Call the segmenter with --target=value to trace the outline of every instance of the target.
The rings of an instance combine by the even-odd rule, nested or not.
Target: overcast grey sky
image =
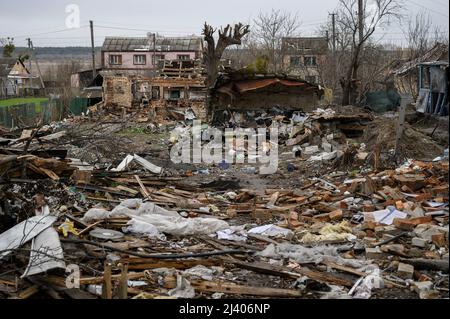
[[[145,36],[147,32],[157,32],[166,36],[177,36],[193,34],[200,34],[202,25],[206,21],[215,26],[236,22],[250,22],[260,11],[267,12],[273,8],[298,13],[302,22],[300,33],[304,36],[314,35],[319,25],[329,19],[328,14],[336,8],[338,0],[228,0],[224,1],[186,0],[159,1],[149,0],[67,0],[21,0],[19,5],[14,0],[0,0],[0,37],[14,36],[16,46],[26,46],[26,37],[31,37],[35,46],[90,46],[90,38],[88,24],[90,20],[94,20],[96,45],[101,45],[105,36]],[[404,0],[406,4],[404,13],[408,16],[414,15],[419,11],[424,10],[429,13],[433,22],[448,32],[449,0]],[[384,42],[401,43],[403,36],[401,26],[393,25],[387,30],[377,30],[376,38]],[[67,30],[65,22],[67,16],[65,9],[68,4],[77,4],[80,9],[81,28]]]

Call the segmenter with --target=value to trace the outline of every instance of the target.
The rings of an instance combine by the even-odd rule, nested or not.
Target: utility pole
[[[358,20],[359,36],[359,40],[361,46],[363,41],[364,35],[364,0],[358,0]]]
[[[329,14],[332,16],[332,41],[333,53],[336,53],[336,15],[338,14],[334,13]]]
[[[30,38],[27,38],[28,47],[29,61],[29,88],[30,92],[28,93],[32,92],[33,85],[32,84],[33,81],[32,76],[31,70],[32,64],[31,66],[32,60],[32,43]]]
[[[336,42],[336,13],[331,13],[332,21],[332,41],[333,59],[332,57],[333,65],[333,80],[334,78],[333,85],[333,89],[335,89],[335,85],[337,82],[337,61]]]
[[[156,33],[153,33],[153,64],[155,68],[156,65]]]
[[[33,57],[39,76],[42,88],[45,89],[45,85],[43,80],[41,71],[39,66],[37,57],[34,54],[34,45],[32,41],[31,42],[31,48],[34,56],[30,56],[30,61],[31,59],[31,57]],[[31,61],[30,63],[31,66]]]
[[[93,79],[95,79],[96,75],[95,57],[95,52],[94,35],[93,22],[94,21],[90,20],[90,28],[91,38],[92,56],[92,65]]]

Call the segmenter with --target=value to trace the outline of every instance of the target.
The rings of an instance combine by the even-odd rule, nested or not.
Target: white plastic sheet
[[[35,216],[28,219],[18,224],[0,235],[0,259],[8,255],[12,250],[16,249],[31,240],[37,236],[46,229],[52,226],[52,224],[56,221],[57,217],[48,215],[42,216]]]
[[[63,250],[60,242],[58,233],[52,226],[46,229],[33,239],[32,245],[32,249],[28,266],[21,278],[34,275],[48,271],[48,270],[58,268],[65,269],[66,265],[63,259],[64,257]]]
[[[141,234],[145,234],[151,237],[160,237],[160,233],[183,236],[184,235],[207,235],[215,233],[218,231],[230,228],[229,224],[222,220],[214,218],[185,218],[181,216],[175,211],[170,211],[149,202],[145,203],[127,200],[118,205],[110,212],[103,209],[95,208],[88,211],[83,218],[83,221],[88,222],[112,217],[127,216],[132,219],[124,230]]]
[[[267,225],[265,225],[253,228],[248,231],[248,233],[253,234],[258,234],[270,237],[280,237],[288,239],[291,239],[294,235],[294,234],[291,230],[284,228],[271,224]]]

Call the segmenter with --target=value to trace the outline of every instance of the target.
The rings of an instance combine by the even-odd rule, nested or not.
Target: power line
[[[439,1],[441,0],[432,0],[433,3],[437,3],[443,6],[448,7],[449,6],[449,2],[445,3]]]
[[[429,11],[440,15],[444,17],[450,18],[449,17],[449,16],[443,13],[438,11],[425,6],[421,4],[411,0],[406,0],[409,2],[413,4]]]
[[[77,28],[69,28],[53,31],[40,33],[24,35],[16,36],[12,36],[10,37],[17,38],[21,38],[32,37],[40,35],[52,34],[64,32],[74,31],[79,30],[88,26],[89,25],[84,25]]]

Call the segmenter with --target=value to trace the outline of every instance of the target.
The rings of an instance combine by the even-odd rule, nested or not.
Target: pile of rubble
[[[92,159],[71,158],[68,148],[82,145],[81,140],[89,137],[95,150],[95,138],[79,129],[79,137],[72,128],[76,123],[94,121],[88,118],[42,128],[10,132],[2,129],[0,141],[0,298],[86,298],[125,299],[270,297],[275,298],[420,298],[425,299],[448,298],[448,168],[448,153],[437,147],[430,161],[407,160],[396,167],[386,167],[386,159],[392,148],[384,144],[378,153],[372,149],[373,138],[367,141],[368,132],[377,121],[371,114],[336,108],[279,116],[261,125],[272,126],[275,121],[282,127],[279,142],[281,162],[277,174],[262,177],[243,164],[197,165],[167,165],[167,158],[160,159],[144,154],[115,154],[102,162]],[[176,141],[168,133],[163,144],[168,148]],[[116,114],[108,122],[124,122],[123,114]],[[181,132],[190,125],[173,125],[173,131]],[[154,128],[160,140],[163,128]],[[133,125],[149,126],[146,122],[135,121]]]

